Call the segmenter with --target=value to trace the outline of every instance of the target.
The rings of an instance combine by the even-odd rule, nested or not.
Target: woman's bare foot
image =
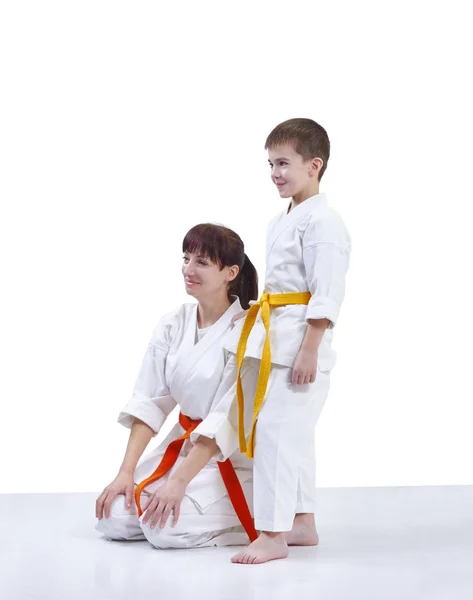
[[[293,529],[289,532],[285,532],[285,538],[288,546],[313,546],[317,545],[319,541],[319,537],[316,529],[314,516],[313,514],[305,513],[305,514],[297,514],[294,520]]]
[[[235,555],[231,559],[233,563],[248,564],[261,564],[273,560],[286,558],[289,552],[284,533],[262,532],[258,538],[248,546],[245,550]]]

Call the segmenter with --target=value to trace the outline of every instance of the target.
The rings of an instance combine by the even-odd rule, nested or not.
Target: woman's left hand
[[[145,524],[150,521],[149,525],[153,530],[159,522],[159,528],[164,528],[171,512],[173,513],[172,526],[175,526],[178,521],[180,512],[180,508],[186,489],[186,485],[182,482],[176,479],[170,479],[153,494],[150,497],[144,509],[143,523]]]

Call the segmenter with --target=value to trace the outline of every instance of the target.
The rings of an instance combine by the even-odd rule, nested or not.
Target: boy
[[[331,370],[335,363],[335,353],[331,348],[333,332],[345,291],[345,276],[348,268],[351,249],[350,237],[339,214],[328,206],[325,195],[319,193],[319,182],[325,171],[330,152],[330,143],[326,131],[311,119],[292,119],[277,126],[266,140],[272,179],[282,198],[292,198],[289,207],[270,222],[267,234],[267,245],[265,294],[249,311],[243,327],[236,327],[226,347],[236,355],[239,372],[237,385],[239,413],[240,449],[254,458],[254,505],[255,527],[262,532],[249,547],[232,558],[233,563],[256,564],[288,556],[288,545],[317,545],[318,539],[314,518],[315,469],[314,428],[328,393]],[[246,399],[250,406],[244,406],[240,372],[243,363],[245,389],[251,378],[256,397]]]

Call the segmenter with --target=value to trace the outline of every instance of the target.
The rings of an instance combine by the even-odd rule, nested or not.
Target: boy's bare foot
[[[234,563],[247,564],[261,564],[273,560],[286,558],[289,552],[284,533],[262,532],[258,538],[253,542],[246,549],[232,557],[231,561]]]
[[[285,538],[288,546],[313,546],[317,545],[319,541],[319,537],[316,529],[314,515],[309,513],[305,514],[299,514],[295,516],[293,527],[291,531],[285,533]]]

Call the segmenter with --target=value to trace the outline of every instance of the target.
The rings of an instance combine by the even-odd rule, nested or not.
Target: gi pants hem
[[[315,503],[298,503],[296,507],[296,516],[297,514],[306,513],[311,513],[309,514],[315,513]]]
[[[255,528],[260,531],[277,532],[284,532],[291,531],[293,526],[293,518],[290,522],[276,521],[255,520]]]

